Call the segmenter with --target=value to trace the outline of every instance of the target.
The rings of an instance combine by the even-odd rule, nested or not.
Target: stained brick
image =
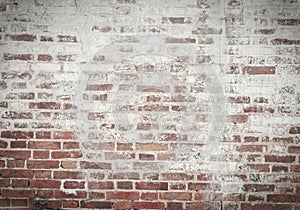
[[[166,200],[177,200],[188,201],[192,199],[192,194],[188,192],[161,192],[160,194],[160,198]]]

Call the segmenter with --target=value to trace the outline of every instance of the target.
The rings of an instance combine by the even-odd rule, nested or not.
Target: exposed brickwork
[[[83,0],[53,1],[37,0],[33,1],[3,0],[0,4],[0,167],[0,209],[125,209],[198,210],[202,209],[221,210],[300,210],[300,40],[299,36],[300,16],[300,2],[296,0],[170,0],[166,1],[126,0],[87,1]]]

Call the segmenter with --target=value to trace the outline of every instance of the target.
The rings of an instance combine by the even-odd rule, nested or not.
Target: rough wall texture
[[[300,2],[293,0],[103,0],[2,0],[0,4],[0,90],[0,133],[0,182],[1,190],[0,205],[2,209],[142,209],[195,210],[204,209],[221,210],[250,209],[275,210],[300,210]]]

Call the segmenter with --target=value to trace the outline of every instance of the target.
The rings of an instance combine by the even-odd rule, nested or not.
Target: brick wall
[[[138,209],[197,210],[201,209],[224,210],[253,209],[300,210],[300,156],[300,3],[296,0],[186,0],[104,0],[100,1],[84,0],[3,0],[0,4],[0,70],[0,134],[0,205],[2,209]]]

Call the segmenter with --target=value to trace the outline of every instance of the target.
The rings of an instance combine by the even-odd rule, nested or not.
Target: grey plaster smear
[[[175,154],[173,158],[167,161],[153,160],[158,166],[150,169],[154,172],[170,171],[170,170],[190,172],[194,171],[205,170],[224,173],[235,170],[235,164],[228,162],[212,160],[216,157],[221,157],[223,153],[222,140],[225,117],[225,100],[223,86],[219,78],[220,68],[218,64],[200,64],[196,61],[199,53],[196,47],[188,43],[173,44],[166,44],[166,36],[157,36],[153,38],[144,36],[135,38],[142,41],[137,44],[127,44],[116,42],[104,47],[95,54],[94,61],[88,62],[81,65],[81,72],[76,90],[75,104],[77,108],[78,139],[82,144],[86,157],[94,161],[107,162],[115,162],[104,159],[104,154],[102,150],[95,150],[93,146],[95,142],[133,143],[134,147],[138,143],[168,143],[169,147],[168,154]],[[130,158],[130,152],[127,152],[128,160],[124,151],[124,168],[128,169],[132,168],[132,163],[138,161]],[[138,127],[147,124],[147,129]],[[123,49],[131,49],[124,54]],[[168,107],[169,111],[165,111],[163,107]],[[187,90],[176,90],[181,87]]]

